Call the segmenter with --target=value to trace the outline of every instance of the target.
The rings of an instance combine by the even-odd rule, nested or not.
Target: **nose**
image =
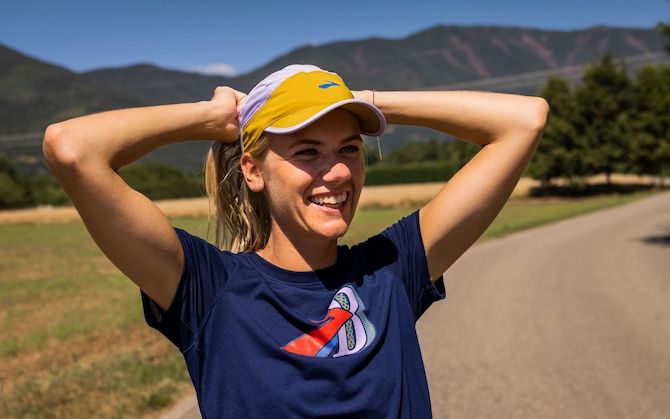
[[[352,176],[352,173],[350,168],[345,162],[340,159],[330,159],[327,164],[324,170],[323,179],[324,182],[332,183],[336,183],[338,184],[350,180]]]

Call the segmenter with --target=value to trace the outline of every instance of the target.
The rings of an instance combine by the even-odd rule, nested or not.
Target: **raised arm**
[[[234,141],[239,135],[237,116],[244,94],[227,87],[218,87],[211,101],[122,109],[88,115],[53,124],[46,129],[43,145],[45,161],[79,213],[93,239],[106,256],[127,276],[164,309],[169,307],[174,297],[183,268],[183,252],[177,236],[168,219],[150,199],[130,187],[118,174],[117,170],[163,145],[182,141],[210,139],[224,141]]]
[[[419,211],[420,225],[428,262],[430,276],[434,280],[447,270],[487,229],[509,198],[540,141],[549,112],[548,102],[540,97],[473,91],[375,91],[374,102],[383,112],[390,124],[420,125],[442,131],[460,139],[483,146],[481,150],[449,180],[437,195]],[[353,95],[372,101],[371,91],[360,91]]]

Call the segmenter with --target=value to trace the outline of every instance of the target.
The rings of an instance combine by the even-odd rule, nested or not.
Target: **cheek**
[[[355,161],[350,167],[351,172],[353,180],[358,183],[360,187],[364,182],[366,173],[365,172],[365,164],[362,157]]]
[[[270,200],[270,205],[275,207],[278,210],[286,209],[286,206],[282,203],[294,201],[298,195],[301,196],[308,192],[308,189],[314,180],[307,171],[299,169],[292,165],[289,167],[282,167],[270,172],[268,176],[264,177],[264,181],[267,193]],[[274,206],[272,203],[276,203]]]

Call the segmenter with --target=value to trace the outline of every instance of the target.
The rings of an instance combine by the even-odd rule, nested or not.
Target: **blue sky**
[[[670,0],[566,0],[562,1],[522,0],[484,0],[453,1],[443,0],[367,1],[363,0],[311,1],[176,1],[164,0],[64,1],[5,0],[0,7],[0,43],[34,57],[78,71],[104,67],[115,67],[144,62],[178,70],[213,69],[222,73],[247,72],[282,54],[302,45],[379,36],[387,38],[401,38],[419,30],[439,24],[520,26],[556,30],[579,29],[602,24],[615,26],[652,28],[659,21],[670,22]]]

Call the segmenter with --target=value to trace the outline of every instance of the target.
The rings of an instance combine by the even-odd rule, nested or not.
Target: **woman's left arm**
[[[429,127],[449,134],[457,138],[482,146],[481,150],[447,182],[441,190],[430,202],[420,209],[420,226],[431,278],[435,281],[480,237],[493,221],[509,198],[537,147],[543,132],[549,112],[549,104],[541,97],[474,91],[374,91],[374,104],[381,109],[389,124],[415,125]],[[373,101],[372,91],[367,90],[353,92],[355,97]]]

